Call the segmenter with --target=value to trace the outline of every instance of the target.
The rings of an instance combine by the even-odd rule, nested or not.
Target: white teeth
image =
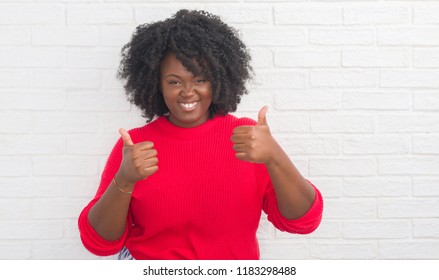
[[[190,110],[194,109],[197,103],[195,102],[193,103],[180,103],[186,110]]]

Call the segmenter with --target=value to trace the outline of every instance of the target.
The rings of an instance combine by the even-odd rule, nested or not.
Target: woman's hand
[[[134,185],[138,181],[146,178],[158,171],[158,163],[157,152],[154,148],[154,143],[149,141],[142,142],[134,144],[128,132],[121,128],[119,132],[122,138],[124,144],[123,151],[123,159],[115,178],[120,187]]]
[[[269,164],[274,159],[276,151],[279,146],[271,134],[266,118],[268,107],[264,106],[258,113],[258,123],[253,126],[240,126],[235,128],[231,137],[231,141],[234,143],[233,148],[236,153],[236,157],[239,159],[255,163],[260,163]]]

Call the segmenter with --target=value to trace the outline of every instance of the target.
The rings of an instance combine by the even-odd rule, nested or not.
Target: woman
[[[123,249],[135,259],[259,259],[260,255],[256,234],[262,210],[267,213],[269,221],[281,231],[304,234],[314,231],[321,221],[323,201],[319,191],[301,175],[284,151],[272,136],[266,119],[267,107],[260,109],[257,122],[247,118],[236,118],[228,113],[235,111],[243,94],[247,93],[245,85],[251,74],[250,55],[234,29],[228,26],[217,17],[206,12],[181,10],[169,19],[139,26],[128,44],[123,47],[119,77],[125,80],[125,88],[130,100],[141,109],[148,122],[145,126],[126,131],[119,129],[121,137],[114,147],[107,161],[96,196],[84,209],[79,218],[79,227],[83,244],[92,253],[103,256],[115,254]]]

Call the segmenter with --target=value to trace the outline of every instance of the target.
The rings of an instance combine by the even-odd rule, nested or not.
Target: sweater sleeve
[[[322,218],[323,208],[323,199],[319,190],[310,182],[315,191],[315,198],[313,203],[309,210],[302,217],[293,220],[283,217],[278,209],[275,191],[270,180],[264,196],[263,208],[264,212],[268,215],[268,220],[279,230],[288,232],[292,233],[303,234],[308,234],[314,231],[318,227],[320,223]]]
[[[114,147],[108,159],[101,177],[101,181],[99,187],[95,196],[82,211],[78,219],[78,224],[81,240],[85,248],[92,253],[99,256],[105,256],[114,255],[122,249],[128,236],[132,223],[130,212],[128,213],[126,227],[124,233],[120,239],[112,241],[106,240],[97,233],[89,222],[88,215],[90,210],[99,200],[110,184],[120,165],[122,158],[122,150],[123,144],[120,138]]]

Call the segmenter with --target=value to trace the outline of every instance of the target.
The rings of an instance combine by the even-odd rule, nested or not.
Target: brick
[[[343,94],[342,101],[343,105],[343,109],[352,110],[409,110],[411,107],[411,96],[409,92],[389,91],[381,91],[369,90],[364,92],[358,91],[348,91]]]
[[[412,183],[409,177],[404,178],[396,177],[370,177],[366,178],[345,178],[343,185],[343,195],[346,197],[406,197],[410,196],[412,187]]]
[[[439,68],[439,48],[418,48],[414,50],[413,59],[413,65],[414,67],[425,68]]]
[[[410,143],[409,139],[399,136],[368,136],[363,135],[359,136],[345,136],[343,140],[343,153],[351,155],[378,154],[406,154],[410,152]]]
[[[64,13],[64,9],[62,5],[36,4],[31,5],[27,4],[3,4],[0,10],[0,24],[17,25],[23,25],[56,24],[63,25],[65,20]]]
[[[76,240],[80,240],[80,237],[78,225],[78,219],[76,218],[72,218],[74,219],[69,219],[65,221],[65,239],[68,240],[72,240],[70,239]]]
[[[100,0],[56,0],[56,2],[67,3],[75,3],[79,2],[82,3],[82,2],[87,3],[98,3],[102,1]],[[54,2],[51,0],[35,0],[32,2]],[[105,2],[111,2],[111,0],[105,0]],[[132,1],[134,0],[129,0]],[[120,2],[122,2],[121,0]]]
[[[53,67],[59,67],[64,64],[65,54],[64,50],[57,48],[14,47],[15,48],[0,48],[0,67],[36,67],[40,68]]]
[[[378,73],[374,70],[366,70],[348,69],[326,70],[314,70],[314,69],[310,71],[309,81],[310,87],[346,88],[352,88],[377,87]]]
[[[352,199],[348,200],[340,199],[326,199],[325,202],[325,215],[324,213],[326,219],[373,219],[377,217],[377,203],[375,199],[371,198],[364,198],[360,199]]]
[[[96,158],[90,157],[65,157],[67,156],[59,157],[44,157],[40,156],[33,158],[33,174],[37,176],[80,176],[97,175],[98,171],[98,162]]]
[[[10,220],[10,221],[23,220],[28,220],[32,218],[32,204],[30,199],[16,199],[0,198],[0,221],[4,222]]]
[[[343,238],[354,239],[387,239],[391,238],[395,239],[397,238],[402,239],[410,237],[412,229],[410,221],[404,221],[398,220],[392,221],[387,220],[383,221],[347,221],[343,222]]]
[[[390,49],[386,48],[372,49],[360,49],[346,49],[342,51],[342,65],[346,67],[378,67],[382,68],[387,67],[408,67],[410,63],[410,53],[408,49]]]
[[[99,72],[95,70],[55,70],[50,69],[46,70],[34,70],[34,86],[38,88],[47,88],[82,89],[96,89],[100,87],[101,83],[101,78]]]
[[[0,38],[2,38],[1,42],[2,46],[15,45],[19,46],[20,45],[25,45],[30,44],[31,40],[31,33],[30,28],[24,27],[4,26],[0,27]]]
[[[417,219],[413,221],[413,234],[414,238],[439,238],[439,221],[436,217],[435,219]]]
[[[439,199],[435,198],[427,198],[423,199],[419,198],[413,199],[394,199],[384,198],[378,200],[378,210],[379,218],[385,218],[383,219],[392,218],[436,218],[439,214]]]
[[[115,46],[119,48],[122,48],[125,44],[129,42],[130,39],[132,34],[135,30],[135,26],[130,26],[128,27],[124,25],[122,26],[117,26],[109,25],[107,26],[102,26],[100,30],[100,35],[101,39],[100,44],[104,46]]]
[[[274,65],[277,67],[340,67],[341,55],[340,51],[336,50],[302,50],[280,49],[276,49],[274,52]]]
[[[103,92],[87,91],[73,91],[68,93],[67,98],[67,105],[66,107],[68,111],[102,111],[106,112],[117,111],[128,111],[130,108],[130,104],[126,100],[126,95],[119,91],[107,91]]]
[[[29,70],[25,69],[0,69],[0,88],[26,88],[30,87],[31,83],[31,73]]]
[[[429,24],[439,24],[439,20],[438,16],[439,14],[439,5],[436,3],[415,3],[414,7],[413,8],[413,23],[417,25],[420,24],[420,25]]]
[[[45,111],[60,110],[65,108],[66,101],[66,97],[65,93],[61,90],[53,90],[55,91],[45,90],[41,91],[32,89],[27,90],[8,90],[4,92],[5,93],[0,92],[0,109],[5,110],[40,110]]]
[[[33,131],[39,133],[95,133],[99,128],[99,120],[96,114],[88,113],[63,113],[53,112],[39,113],[39,112],[34,114],[33,119]]]
[[[308,235],[307,234],[307,238],[318,239],[322,239],[320,238],[327,239],[339,239],[341,236],[341,223],[337,221],[326,220],[322,220],[322,221],[318,228],[312,233]]]
[[[96,4],[91,4],[83,5],[74,5],[68,6],[66,10],[67,24],[70,25],[85,25],[108,24],[128,24],[133,23],[134,12],[132,7],[124,5]]]
[[[61,239],[63,236],[63,222],[57,221],[0,221],[0,227],[3,229],[0,233],[0,238],[4,240],[25,240],[32,239],[30,240],[47,239]]]
[[[148,3],[164,3],[169,4],[170,2],[174,2],[171,0],[149,0]],[[125,3],[128,1],[124,0],[105,0],[105,2],[121,3]],[[142,4],[146,2],[143,0],[130,0],[130,2],[138,3],[141,2]],[[192,1],[186,0],[182,0],[178,2],[190,2]],[[220,1],[218,0],[212,0],[214,1],[209,1],[211,2]],[[226,2],[230,2],[234,0],[230,0],[228,1],[223,1]],[[99,2],[101,2],[100,0]],[[167,5],[166,7],[168,7]]]
[[[277,2],[275,3],[280,2],[304,2],[304,0],[246,0],[245,2],[253,3],[254,1],[254,3],[261,2]],[[217,1],[219,0],[215,0]]]
[[[411,19],[411,10],[409,6],[391,5],[382,4],[371,7],[372,6],[346,7],[343,10],[343,24],[348,25],[376,25],[399,24],[406,24],[410,23]]]
[[[0,260],[23,260],[30,259],[31,257],[31,242],[27,241],[11,241],[9,240],[4,242],[0,242]]]
[[[430,197],[439,196],[439,178],[414,178],[413,181],[413,195],[422,197],[422,196],[426,197]]]
[[[366,46],[373,45],[376,41],[376,37],[374,29],[366,29],[346,28],[342,29],[338,28],[321,28],[317,29],[313,28],[309,32],[309,39],[312,44],[319,45],[345,45]]]
[[[338,137],[327,137],[305,136],[299,137],[279,137],[278,141],[284,149],[288,150],[290,154],[297,155],[311,155],[315,154],[320,155],[335,155],[339,153],[341,149],[340,143]]]
[[[328,89],[328,90],[315,89],[303,90],[298,90],[280,89],[275,92],[274,99],[276,105],[276,109],[281,110],[338,110],[341,106],[341,98],[342,94],[341,91]]]
[[[314,259],[357,259],[361,260],[370,259],[375,259],[378,254],[378,244],[375,242],[348,242],[344,241],[343,243],[328,243],[316,242],[310,244],[310,257]]]
[[[71,240],[38,241],[34,241],[32,245],[32,251],[31,258],[41,260],[78,260],[93,259],[97,259],[97,257],[89,253],[84,247],[79,239]]]
[[[314,240],[323,239],[337,239],[341,238],[341,223],[337,221],[329,220],[329,221],[324,218],[317,229],[313,232],[309,234],[303,236],[293,235],[286,232],[276,231],[276,238],[281,239],[292,239],[296,240],[301,239],[305,242],[310,239],[316,239]]]
[[[407,46],[435,46],[439,45],[439,36],[436,35],[439,34],[439,27],[405,27],[403,28],[378,28],[377,30],[378,38],[377,36],[378,45],[391,46],[398,46],[402,45]],[[403,80],[403,78],[400,79]]]
[[[404,175],[408,174],[417,175],[437,175],[437,170],[439,170],[439,159],[432,157],[396,157],[392,158],[379,158],[379,173],[387,175]]]
[[[273,94],[265,90],[260,89],[256,89],[254,90],[250,90],[250,93],[242,97],[241,102],[238,106],[239,111],[253,111],[258,110],[264,106],[266,105],[269,106],[269,111],[271,111],[271,108],[274,108],[273,101]]]
[[[38,46],[96,46],[99,42],[99,33],[97,28],[89,26],[87,27],[34,27],[32,30],[32,44]]]
[[[371,176],[376,174],[377,164],[376,159],[372,158],[334,158],[330,159],[322,158],[312,158],[310,161],[310,175],[315,176]]]
[[[57,183],[63,186],[62,191],[64,197],[72,198],[79,197],[86,198],[87,202],[94,196],[97,190],[100,180],[100,173],[98,176],[97,174],[92,176],[83,176],[79,178],[70,177],[66,178],[58,178]],[[45,179],[46,183],[47,181],[54,190],[56,187],[56,181],[52,179]],[[99,173],[103,168],[99,168]]]
[[[413,152],[419,154],[439,154],[439,136],[437,135],[416,135],[414,136],[413,137]]]
[[[365,115],[355,114],[318,113],[320,114],[311,115],[310,121],[311,123],[311,131],[315,133],[364,133],[373,132],[375,124],[374,116],[370,115]]]
[[[146,123],[146,119],[142,118],[142,115],[139,109],[133,109],[128,112],[122,112],[102,113],[100,117],[101,123],[101,129],[104,133],[114,135],[119,135],[118,130],[120,127],[127,129],[144,126]]]
[[[37,155],[48,154],[52,155],[57,154],[61,154],[65,152],[65,138],[59,135],[47,137],[49,136],[33,135],[19,135],[16,134],[12,135],[4,135],[0,140],[0,154],[13,156],[14,155]]]
[[[341,178],[336,178],[328,177],[330,178],[318,177],[312,177],[307,179],[318,188],[324,198],[335,197],[341,197],[342,195],[343,182]]]
[[[113,136],[100,137],[95,135],[85,135],[69,136],[67,139],[67,153],[74,155],[106,155],[110,152],[114,145],[114,144],[118,139],[118,134]]]
[[[83,198],[35,198],[32,205],[33,207],[33,219],[54,219],[77,218],[81,211],[88,201]]]
[[[31,127],[32,121],[32,117],[30,113],[23,111],[24,112],[16,111],[0,111],[0,133],[28,133]]]
[[[439,109],[439,95],[437,94],[437,90],[428,90],[424,91],[416,91],[413,93],[414,105],[413,103],[414,110],[421,111],[419,110],[432,111],[438,111]]]
[[[414,260],[427,259],[439,259],[439,242],[435,241],[383,241],[379,243],[379,259],[410,259]]]
[[[15,177],[28,176],[32,174],[32,166],[31,159],[27,157],[17,156],[12,156],[8,157],[3,155],[0,159],[0,177]]]
[[[439,132],[439,116],[436,114],[395,114],[391,115],[387,114],[383,115],[378,115],[378,122],[377,131],[381,133],[430,133]]]
[[[193,4],[189,4],[185,5],[179,2],[174,2],[172,6],[167,6],[166,9],[163,9],[163,6],[151,5],[145,6],[134,6],[134,14],[135,22],[139,24],[150,23],[163,20],[170,17],[174,14],[181,9],[197,9]]]
[[[268,221],[267,216],[265,213],[263,213],[257,230],[257,236],[258,240],[267,240],[274,239],[275,233],[275,227]]]
[[[243,35],[243,40],[248,47],[259,46],[300,46],[306,44],[307,38],[306,30],[295,27],[289,27],[281,26],[273,27],[269,26],[251,27],[245,27],[245,26],[240,29]]]
[[[272,10],[270,6],[264,5],[257,5],[235,4],[222,5],[215,4],[213,5],[209,3],[205,7],[205,9],[214,14],[220,16],[222,20],[231,25],[235,26],[238,24],[259,24],[261,23],[268,24],[272,23]]]
[[[268,48],[262,47],[255,47],[250,50],[250,51],[252,58],[252,66],[254,69],[261,68],[271,68],[274,64],[273,60],[274,60],[273,56],[273,52]]]
[[[125,92],[123,85],[124,85],[124,81],[123,80],[119,80],[116,76],[117,74],[117,70],[102,70],[102,88],[106,90],[118,90],[122,93]]]
[[[437,78],[437,70],[385,70],[387,69],[381,71],[380,76],[380,87],[411,88],[434,88],[439,87],[439,81]]]
[[[21,177],[8,177],[10,178],[2,177],[2,190],[4,191],[3,198],[31,198],[36,195],[36,191],[34,181],[31,177]]]
[[[284,25],[288,24],[297,25],[337,25],[341,24],[342,20],[342,9],[339,7],[331,5],[313,4],[308,3],[306,4],[291,4],[287,5],[281,4],[274,6],[274,16],[275,24],[279,24]]]
[[[95,195],[100,180],[100,176],[96,175],[91,177],[70,177],[66,176],[62,177],[28,177],[6,178],[2,178],[4,193],[4,198],[35,198],[40,197],[51,198],[70,197],[68,198],[78,197],[82,197],[90,199]]]
[[[71,68],[86,68],[109,69],[117,69],[119,62],[119,49],[110,49],[112,50],[104,49],[98,49],[94,50],[86,49],[75,49],[71,50],[68,50],[66,54],[66,67]]]
[[[298,242],[293,242],[286,240],[281,239],[279,240],[260,240],[259,244],[260,248],[261,259],[264,260],[276,259],[289,260],[297,259],[297,260],[309,258],[308,249],[308,245],[304,242],[296,243]]]
[[[295,166],[303,176],[308,177],[309,175],[309,160],[306,158],[297,156],[293,158],[293,155],[289,154],[288,151],[285,152],[289,155],[290,159],[294,159],[294,164]]]
[[[288,132],[292,133],[293,132],[304,132],[309,131],[309,119],[307,115],[303,114],[297,114],[286,112],[271,112],[267,114],[267,118],[270,129],[272,133]],[[253,118],[257,117],[255,115]]]
[[[295,89],[304,89],[306,86],[306,73],[302,71],[292,70],[288,70],[290,71],[285,70],[269,71],[270,72],[259,70],[261,71],[257,71],[256,76],[254,82],[259,89],[280,89],[284,88]]]

